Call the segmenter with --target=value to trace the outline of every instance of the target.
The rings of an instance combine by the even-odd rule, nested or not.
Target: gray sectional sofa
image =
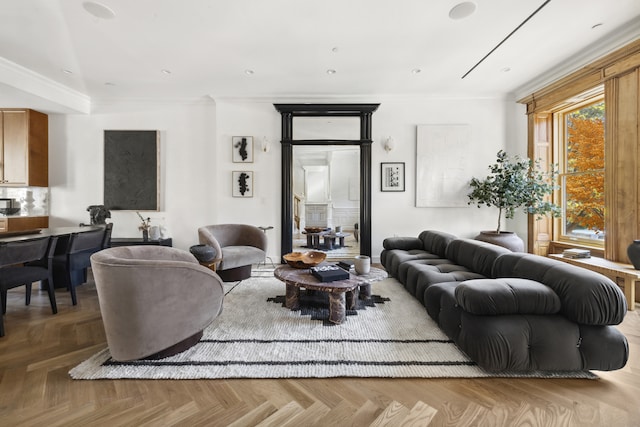
[[[428,313],[457,346],[482,367],[490,371],[561,371],[614,370],[622,368],[627,362],[629,351],[627,339],[614,325],[621,323],[628,309],[623,293],[613,281],[597,273],[542,256],[512,252],[507,249],[487,243],[469,239],[461,239],[443,232],[428,230],[415,237],[392,237],[384,240],[381,262],[391,277],[395,278],[424,305]]]

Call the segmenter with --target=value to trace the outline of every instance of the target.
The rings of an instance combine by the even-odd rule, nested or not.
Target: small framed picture
[[[253,171],[232,171],[232,197],[246,198],[253,197]]]
[[[381,191],[386,192],[401,192],[405,191],[405,162],[398,162],[396,163],[381,163]]]
[[[232,159],[233,163],[253,163],[253,137],[249,136],[233,136],[232,139]]]

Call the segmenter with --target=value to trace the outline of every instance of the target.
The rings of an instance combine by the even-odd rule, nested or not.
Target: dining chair
[[[111,240],[113,225],[113,223],[107,223],[105,227],[105,230],[103,239],[102,244],[102,248],[105,249],[111,247]]]
[[[87,268],[91,266],[90,261],[90,255],[103,249],[103,244],[107,230],[106,227],[94,230],[72,233],[69,239],[66,251],[56,254],[53,259],[53,266],[58,272],[57,277],[63,278],[64,284],[70,292],[73,305],[77,305],[76,286],[83,284],[87,281]]]
[[[0,245],[0,269],[0,296],[2,308],[2,316],[0,316],[0,337],[5,335],[3,316],[6,312],[7,302],[7,290],[24,285],[26,288],[25,305],[30,305],[31,298],[32,283],[40,281],[47,290],[53,315],[57,313],[57,308],[52,276],[52,264],[57,238],[48,236]]]

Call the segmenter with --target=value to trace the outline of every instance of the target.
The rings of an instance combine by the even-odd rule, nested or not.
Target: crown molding
[[[42,99],[44,105],[50,105],[52,110],[59,110],[56,112],[71,112],[89,114],[91,106],[91,101],[90,97],[86,95],[61,84],[45,77],[35,72],[4,58],[0,57],[0,83],[13,89],[15,93],[24,93],[26,98],[33,99],[33,97]],[[32,107],[26,104],[25,107]]]
[[[593,62],[635,41],[640,39],[640,18],[637,18],[625,25],[618,31],[612,33],[598,40],[576,54],[565,60],[557,66],[552,68],[547,72],[532,80],[513,91],[514,99],[522,99],[543,88],[583,68]]]

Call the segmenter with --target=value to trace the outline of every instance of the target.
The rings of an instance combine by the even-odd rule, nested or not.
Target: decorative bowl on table
[[[327,255],[323,252],[317,251],[308,251],[303,253],[301,252],[294,252],[284,255],[283,257],[289,266],[300,269],[305,269],[310,268],[316,266],[325,260]]]
[[[310,233],[319,233],[325,230],[321,227],[305,227],[305,232]]]

